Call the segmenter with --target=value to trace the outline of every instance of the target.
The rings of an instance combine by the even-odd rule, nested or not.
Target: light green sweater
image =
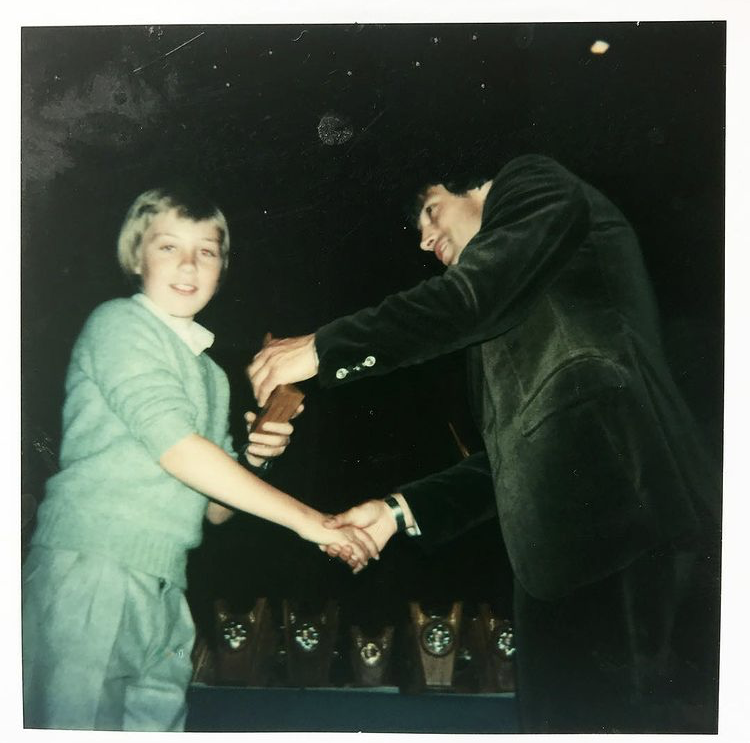
[[[48,481],[31,545],[78,550],[104,555],[128,566],[164,578],[184,588],[187,551],[202,542],[202,521],[209,499],[168,474],[157,462],[166,450],[191,433],[198,433],[234,455],[228,433],[229,386],[225,373],[203,352],[196,357],[179,335],[135,299],[116,299],[100,305],[89,317],[75,345],[67,375],[60,460],[61,471]]]

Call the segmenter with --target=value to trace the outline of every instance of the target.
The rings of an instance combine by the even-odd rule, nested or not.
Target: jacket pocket
[[[550,417],[566,410],[623,389],[626,385],[626,373],[624,368],[606,357],[586,355],[567,360],[548,375],[522,407],[519,417],[521,430],[524,436],[530,436]]]

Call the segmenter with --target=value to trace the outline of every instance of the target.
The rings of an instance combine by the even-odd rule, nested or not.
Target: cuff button
[[[336,378],[339,379],[344,379],[348,374],[348,370],[345,368],[339,368],[336,372]]]
[[[376,362],[376,360],[374,356],[368,356],[363,362],[363,366],[369,367],[374,366]]]

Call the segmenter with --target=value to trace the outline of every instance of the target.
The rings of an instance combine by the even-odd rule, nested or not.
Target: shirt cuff
[[[406,528],[405,532],[409,537],[421,536],[421,531],[417,522],[412,513],[413,525]],[[399,504],[404,511],[409,507],[404,497],[401,493],[395,493],[391,495]]]
[[[315,336],[313,336],[313,346],[312,348],[314,356],[316,368],[316,373],[319,369],[320,365],[318,351],[317,353],[316,340],[317,340]]]

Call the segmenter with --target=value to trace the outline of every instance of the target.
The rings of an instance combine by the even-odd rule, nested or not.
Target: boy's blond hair
[[[123,271],[128,275],[133,276],[137,274],[141,261],[141,244],[143,236],[156,215],[175,209],[180,216],[196,221],[210,220],[215,221],[220,233],[220,253],[222,260],[222,275],[226,272],[228,265],[230,240],[226,218],[217,206],[200,194],[182,188],[172,189],[163,187],[145,191],[136,198],[127,213],[119,233],[117,249],[118,261]]]

